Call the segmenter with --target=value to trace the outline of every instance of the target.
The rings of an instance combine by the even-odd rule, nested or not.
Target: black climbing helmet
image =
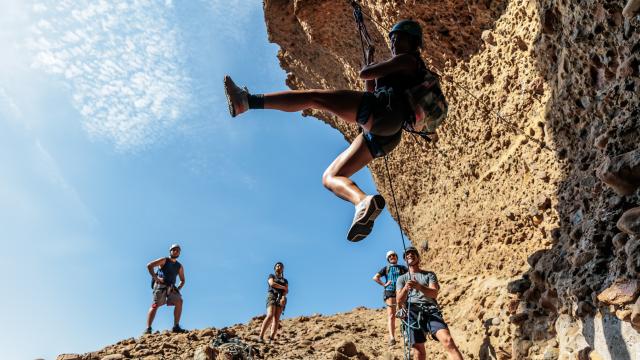
[[[422,37],[422,30],[420,25],[416,21],[410,20],[401,20],[394,25],[389,33],[389,37],[396,32],[403,32],[413,37],[417,40],[417,44],[420,48],[423,44]]]
[[[418,257],[419,256],[419,252],[418,251],[415,247],[411,246],[412,247],[407,247],[405,251],[404,250],[403,258],[407,259],[406,258],[406,255],[411,252],[415,253]]]

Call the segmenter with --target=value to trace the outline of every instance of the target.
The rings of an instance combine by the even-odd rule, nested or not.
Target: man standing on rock
[[[408,330],[409,341],[412,347],[413,356],[418,360],[426,360],[426,353],[424,343],[426,339],[425,333],[430,333],[433,339],[441,341],[451,360],[462,360],[462,356],[453,340],[436,301],[439,285],[435,273],[420,269],[420,257],[416,247],[409,247],[405,250],[404,258],[409,268],[409,272],[399,277],[396,286],[398,303],[403,305],[404,309],[409,308],[409,324],[413,327]]]
[[[153,280],[152,284],[153,292],[153,302],[148,312],[147,321],[147,327],[144,334],[152,334],[152,324],[158,308],[163,305],[174,306],[174,325],[172,331],[180,333],[187,331],[180,327],[179,323],[181,315],[183,302],[180,292],[185,283],[184,268],[177,260],[181,252],[181,248],[177,243],[170,246],[170,257],[166,257],[158,259],[147,264],[147,269]],[[180,284],[176,287],[176,279],[179,275],[180,280]],[[158,273],[154,272],[155,267],[160,267]]]
[[[391,250],[387,252],[386,257],[388,264],[374,275],[373,280],[380,285],[384,287],[383,296],[383,301],[385,302],[387,310],[387,317],[389,336],[389,345],[392,346],[396,344],[395,335],[395,324],[396,302],[396,281],[400,275],[404,274],[409,270],[404,266],[397,264],[398,257],[395,251]],[[386,282],[380,281],[383,276]]]

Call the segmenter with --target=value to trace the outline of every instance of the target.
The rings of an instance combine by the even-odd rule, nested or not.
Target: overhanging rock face
[[[440,141],[434,146],[408,136],[389,158],[394,183],[406,232],[419,249],[428,239],[430,251],[423,255],[425,265],[439,274],[444,283],[440,300],[458,343],[471,358],[571,358],[594,351],[604,358],[637,358],[633,350],[637,339],[630,324],[640,324],[636,292],[628,302],[610,303],[599,300],[599,293],[638,277],[640,269],[640,242],[636,233],[622,232],[615,224],[626,211],[624,223],[636,224],[638,211],[628,211],[639,206],[637,158],[640,130],[640,15],[623,11],[626,1],[509,1],[453,0],[449,1],[361,1],[362,9],[376,21],[366,21],[380,57],[389,56],[386,33],[396,20],[410,18],[419,21],[425,31],[423,57],[441,75],[450,106],[449,117],[439,133]],[[266,0],[264,6],[270,40],[280,45],[279,60],[288,73],[287,86],[296,89],[310,88],[363,89],[357,75],[362,63],[360,44],[348,0]],[[618,319],[625,334],[618,337],[628,350],[627,355],[615,353],[597,336],[584,335],[584,341],[566,345],[576,331],[585,333],[593,319]],[[329,114],[307,111],[342,132],[348,142],[358,134],[357,128],[343,123]],[[389,199],[390,195],[381,159],[370,166],[380,192]],[[630,160],[614,172],[605,173],[613,161]],[[607,337],[612,326],[601,326],[603,339]],[[625,185],[622,193],[615,184]],[[508,122],[496,117],[498,111]]]

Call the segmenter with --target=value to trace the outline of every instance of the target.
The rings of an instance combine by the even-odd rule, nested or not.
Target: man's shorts
[[[177,289],[164,286],[155,286],[153,290],[153,300],[152,307],[156,308],[166,304],[168,306],[174,306],[182,300],[181,295]]]
[[[387,299],[392,298],[395,300],[396,296],[396,292],[394,291],[384,290],[383,295],[383,301],[387,302],[386,301]],[[395,304],[395,301],[394,302]]]
[[[436,308],[431,307],[428,311],[422,310],[422,315],[418,315],[419,311],[418,306],[413,305],[411,308],[411,313],[410,322],[415,326],[420,328],[416,329],[412,329],[409,333],[410,337],[410,344],[423,343],[426,341],[426,333],[430,333],[432,338],[437,341],[435,334],[440,330],[449,328],[446,324],[440,311]],[[419,324],[415,323],[419,320]]]

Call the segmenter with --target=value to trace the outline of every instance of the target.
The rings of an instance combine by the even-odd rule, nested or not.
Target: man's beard
[[[178,255],[171,255],[169,256],[173,259],[176,259],[180,256]]]

